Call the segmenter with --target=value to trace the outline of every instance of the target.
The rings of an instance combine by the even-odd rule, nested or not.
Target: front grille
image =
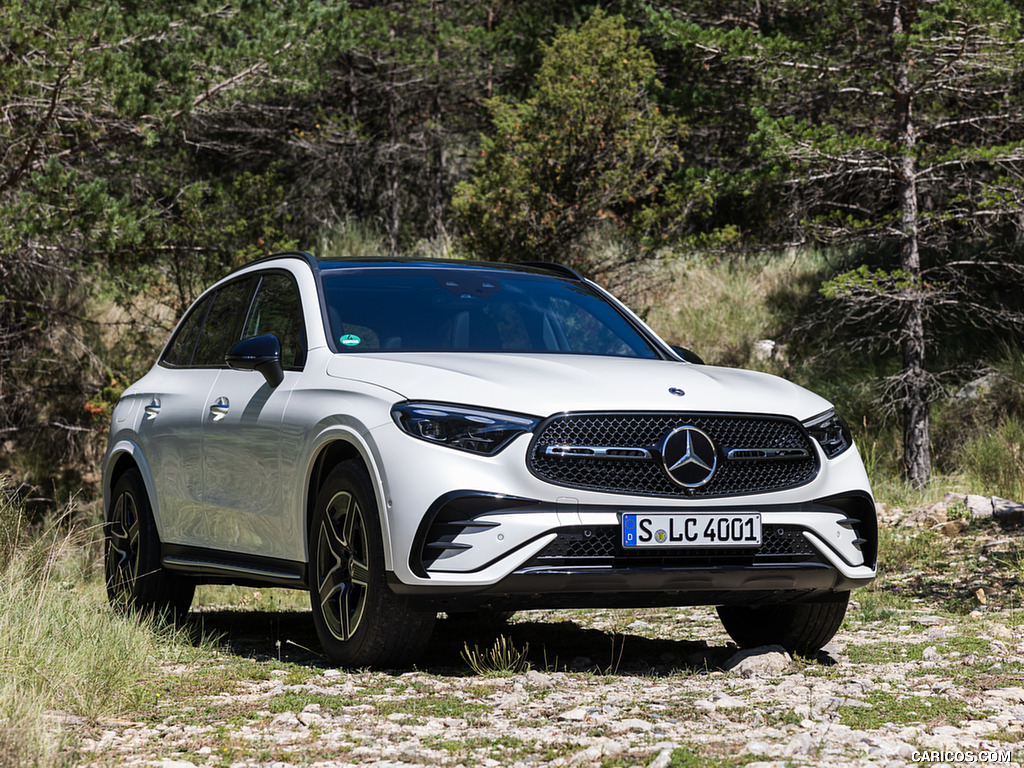
[[[818,464],[813,444],[803,427],[793,419],[775,416],[684,413],[625,413],[617,414],[565,414],[553,417],[539,427],[528,453],[529,471],[546,482],[571,488],[648,496],[706,498],[768,492],[796,487],[810,482],[817,474]],[[676,484],[666,472],[659,449],[668,434],[682,426],[693,426],[705,433],[716,446],[718,461],[713,477],[702,486],[690,488]],[[588,450],[613,447],[614,451]]]
[[[762,543],[760,547],[734,548],[625,548],[620,545],[621,528],[617,526],[574,527],[558,530],[557,538],[529,561],[524,567],[566,567],[577,566],[650,567],[740,565],[757,565],[820,562],[816,551],[803,534],[801,528],[787,525],[765,525],[762,530]]]

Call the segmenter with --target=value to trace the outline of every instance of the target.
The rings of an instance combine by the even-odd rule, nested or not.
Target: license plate
[[[760,545],[762,540],[760,513],[688,514],[679,513],[665,514],[650,514],[624,513],[622,519],[622,545],[627,548],[662,547],[755,547]]]

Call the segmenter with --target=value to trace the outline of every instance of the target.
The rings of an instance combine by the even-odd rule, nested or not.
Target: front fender
[[[315,479],[315,473],[321,457],[331,446],[341,442],[356,452],[369,473],[374,491],[383,540],[383,550],[386,570],[392,570],[393,558],[389,515],[387,514],[389,494],[386,476],[382,468],[383,462],[375,444],[366,439],[366,433],[361,432],[350,424],[335,424],[322,429],[317,435],[312,445],[309,462],[304,477],[304,489],[311,489]],[[303,530],[308,532],[313,510],[310,501],[315,499],[315,494],[303,493],[300,498],[306,499],[302,516]],[[307,563],[309,560],[309,538],[307,534],[304,538],[303,556]]]

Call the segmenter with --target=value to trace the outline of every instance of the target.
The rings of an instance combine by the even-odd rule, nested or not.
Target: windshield
[[[341,352],[394,351],[469,351],[583,354],[654,358],[659,357],[651,345],[616,308],[584,284],[542,275],[501,273],[468,269],[391,269],[324,271],[324,287],[332,334]]]

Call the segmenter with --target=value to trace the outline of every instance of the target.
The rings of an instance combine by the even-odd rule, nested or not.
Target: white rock
[[[641,719],[632,718],[611,722],[605,727],[608,733],[618,734],[625,733],[632,731],[647,732],[653,730],[654,726],[651,722]]]
[[[530,685],[537,688],[544,689],[550,688],[553,683],[552,675],[539,672],[535,670],[530,670],[525,673],[524,678],[525,682]]]
[[[284,712],[274,717],[270,724],[270,728],[277,731],[288,730],[295,730],[304,727],[297,717],[295,713],[291,712]]]
[[[755,677],[777,677],[781,675],[792,667],[792,659],[783,647],[776,645],[772,645],[740,651],[733,655],[723,665],[723,669],[746,678]]]
[[[581,706],[558,715],[558,718],[562,720],[580,722],[584,721],[591,722],[606,722],[616,716],[619,712],[613,707],[607,706],[603,707],[585,706]]]
[[[719,709],[730,709],[747,708],[748,704],[745,702],[722,692],[716,692],[710,697],[710,701]]]
[[[671,764],[672,754],[675,747],[673,745],[662,749],[656,757],[648,764],[648,768],[667,768]]]
[[[984,695],[994,698],[1020,702],[1024,702],[1024,688],[1018,687],[1010,687],[1012,688],[992,689],[984,691]]]
[[[580,752],[575,754],[570,760],[570,764],[588,763],[605,760],[603,759],[614,756],[623,752],[625,747],[621,744],[611,739],[602,739],[597,743],[590,746]]]
[[[800,755],[808,755],[816,746],[816,741],[812,735],[806,732],[798,734],[792,738],[786,746],[784,752],[785,756],[790,757]]]
[[[740,754],[747,754],[769,756],[773,756],[778,753],[778,748],[766,741],[760,740],[752,740],[747,743]]]

